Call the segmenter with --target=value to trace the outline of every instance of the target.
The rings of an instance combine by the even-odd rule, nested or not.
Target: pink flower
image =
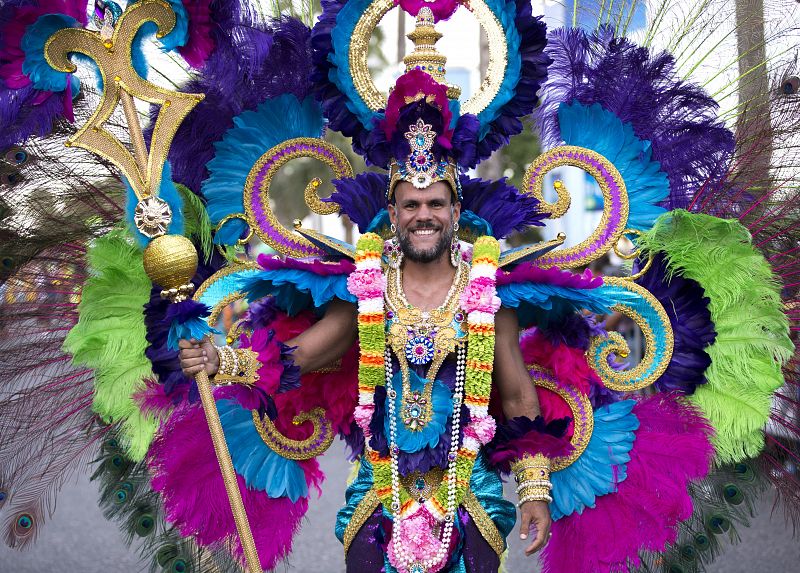
[[[472,418],[471,422],[465,429],[465,434],[477,440],[483,445],[484,445],[491,441],[494,436],[496,428],[496,424],[495,419],[491,416],[477,416]]]
[[[347,285],[349,292],[361,300],[368,298],[377,298],[382,296],[386,287],[386,282],[384,274],[380,269],[372,268],[368,269],[359,269],[349,275],[347,281]]]
[[[394,526],[392,535],[400,534],[401,545],[406,553],[413,556],[415,560],[422,561],[434,558],[440,545],[439,537],[433,533],[437,522],[424,506],[418,509],[414,514],[401,520],[400,527]],[[394,550],[394,541],[389,542],[389,560],[399,571],[408,571],[400,565]],[[444,564],[445,558],[428,570],[437,572]]]
[[[494,313],[500,308],[501,301],[496,295],[493,280],[482,277],[469,282],[461,297],[461,307],[468,313],[475,311]]]
[[[374,411],[374,404],[369,404],[367,405],[359,405],[354,408],[354,415],[355,421],[365,434],[365,438],[369,438],[371,436],[371,432],[369,432],[369,427]]]

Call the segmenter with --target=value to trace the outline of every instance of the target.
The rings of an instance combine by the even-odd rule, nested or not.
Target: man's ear
[[[459,221],[461,212],[461,204],[459,201],[455,201],[453,205],[453,221],[454,223]]]
[[[389,214],[390,222],[395,225],[397,224],[397,219],[396,206],[392,203],[388,204],[387,209]]]

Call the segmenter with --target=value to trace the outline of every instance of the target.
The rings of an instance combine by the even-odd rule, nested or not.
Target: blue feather
[[[178,351],[178,344],[179,340],[188,340],[192,339],[201,340],[210,334],[221,334],[221,331],[209,326],[206,321],[198,317],[196,318],[191,318],[182,323],[177,320],[172,320],[168,333],[167,345],[170,350]]]
[[[188,28],[188,16],[181,0],[166,0],[176,15],[176,23],[173,29],[162,38],[156,38],[164,52],[172,51],[185,45],[189,39]],[[150,40],[154,39],[157,32],[157,26],[152,22],[147,22],[140,28],[135,37],[132,46],[132,64],[137,73],[143,78],[148,78],[149,67],[145,53],[145,47]],[[139,0],[135,0],[132,4]]]
[[[172,221],[168,228],[168,233],[182,235],[184,231],[184,217],[182,211],[182,199],[171,177],[171,168],[169,162],[165,162],[158,197],[162,199],[168,203],[172,211]],[[123,181],[125,185],[127,198],[126,209],[126,221],[131,233],[143,248],[147,246],[151,239],[140,233],[136,227],[134,221],[134,212],[138,199],[135,194],[127,179],[123,177]]]
[[[77,96],[79,89],[79,81],[72,75],[54,70],[46,60],[44,54],[44,48],[47,41],[53,34],[63,29],[81,27],[80,23],[72,17],[62,14],[47,14],[38,18],[35,23],[27,28],[20,45],[25,54],[22,70],[29,78],[36,89],[54,92],[63,92],[67,87],[68,76],[72,78],[71,88],[73,98]]]
[[[372,2],[372,0],[350,0],[343,6],[336,19],[336,25],[331,32],[331,40],[334,50],[329,54],[328,59],[334,66],[329,72],[329,79],[347,98],[347,109],[356,116],[365,129],[372,130],[379,115],[370,109],[358,93],[354,85],[350,70],[350,63],[349,59],[350,45],[356,25],[366,9]]]
[[[488,106],[477,115],[481,125],[480,140],[485,137],[491,126],[491,122],[497,119],[503,106],[513,99],[520,77],[522,58],[519,50],[520,44],[520,36],[515,23],[516,12],[516,5],[515,1],[497,0],[487,0],[486,5],[499,21],[505,33],[507,47],[507,59],[505,73],[497,93]]]
[[[587,448],[573,464],[551,475],[553,501],[550,506],[552,518],[556,520],[576,512],[581,513],[585,507],[594,507],[596,497],[616,491],[617,485],[627,477],[626,465],[630,458],[629,453],[633,446],[639,421],[631,411],[636,402],[632,400],[625,400],[598,408],[594,413],[594,428]]]
[[[243,477],[248,488],[264,491],[272,498],[287,497],[294,503],[301,497],[308,497],[308,489],[304,471],[297,462],[285,458],[276,453],[264,443],[255,426],[251,411],[241,407],[233,400],[219,400],[217,406],[226,440],[236,472]]]
[[[243,192],[248,174],[260,157],[271,148],[289,139],[300,137],[320,137],[323,127],[323,116],[319,106],[310,96],[300,103],[292,93],[265,100],[255,111],[246,111],[234,118],[234,126],[226,132],[222,140],[215,144],[215,157],[206,164],[210,175],[202,184],[201,190],[207,201],[207,211],[213,224],[218,224],[227,214],[244,213]],[[233,245],[245,230],[245,222],[234,218],[217,231],[214,240],[217,244]]]
[[[562,103],[559,108],[559,125],[562,137],[566,144],[590,149],[602,155],[612,163],[620,173],[627,189],[630,206],[627,228],[646,231],[652,228],[656,218],[667,210],[657,205],[669,196],[669,183],[666,173],[661,170],[659,162],[652,160],[652,150],[650,141],[638,139],[630,123],[624,123],[614,114],[606,110],[597,102],[588,107],[575,100],[570,104]]]
[[[667,349],[667,328],[671,328],[668,319],[664,322],[654,306],[644,297],[632,290],[621,286],[605,284],[598,289],[613,304],[620,305],[633,310],[642,317],[653,331],[654,335],[653,345],[654,351],[654,358],[647,368],[634,380],[629,383],[632,384],[651,376],[662,362]],[[601,355],[609,341],[599,343],[594,351],[594,363],[599,363]]]
[[[599,289],[580,289],[553,285],[528,282],[521,282],[497,286],[497,293],[505,307],[516,308],[521,328],[526,328],[532,325],[546,326],[547,320],[556,320],[564,314],[585,308],[595,313],[604,314],[610,312],[609,307],[613,302]]]
[[[350,302],[357,302],[356,298],[347,290],[347,275],[318,275],[310,271],[284,268],[285,269],[264,270],[253,276],[242,279],[238,284],[239,290],[246,292],[250,301],[257,300],[269,295],[274,296],[277,306],[290,315],[294,315],[309,308],[322,308],[335,297]]]

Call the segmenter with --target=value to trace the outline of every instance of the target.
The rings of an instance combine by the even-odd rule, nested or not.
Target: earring
[[[403,258],[403,254],[397,238],[393,237],[384,243],[384,255],[387,257],[390,267],[396,270],[400,268]]]
[[[461,258],[461,246],[457,234],[459,227],[458,223],[456,222],[453,227],[453,236],[451,241],[450,254],[450,260],[453,267],[458,268]]]
[[[391,222],[390,226],[390,230],[392,234],[396,234],[397,232],[397,228],[395,224]]]

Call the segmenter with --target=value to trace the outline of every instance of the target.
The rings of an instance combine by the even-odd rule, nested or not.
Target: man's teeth
[[[420,229],[414,231],[414,234],[421,235],[431,235],[436,231],[433,229]]]

